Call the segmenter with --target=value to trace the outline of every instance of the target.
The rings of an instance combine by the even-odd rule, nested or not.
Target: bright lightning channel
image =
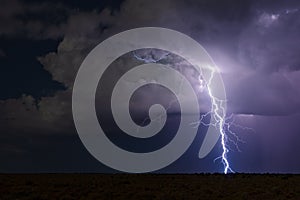
[[[243,127],[233,122],[233,115],[226,117],[224,105],[226,103],[225,100],[221,100],[214,96],[210,86],[214,76],[215,72],[212,68],[212,71],[208,82],[204,80],[202,74],[199,77],[199,85],[200,83],[199,89],[201,93],[206,89],[209,96],[211,100],[212,106],[210,111],[205,114],[201,116],[200,120],[191,124],[196,126],[194,127],[199,127],[201,124],[207,126],[214,126],[219,132],[221,136],[221,140],[222,152],[221,156],[218,157],[214,160],[221,159],[224,166],[224,174],[230,173],[234,173],[230,165],[227,155],[229,151],[227,144],[228,140],[229,141],[234,144],[237,150],[240,151],[238,146],[238,142],[244,142],[238,137],[236,133],[231,130],[231,125],[240,128],[244,128],[248,129],[247,127]],[[142,57],[133,52],[134,58],[140,61],[147,63],[156,63],[165,58],[169,55],[168,53],[164,54],[160,58],[156,59],[146,56]],[[215,119],[215,123],[210,123],[206,124],[203,119],[209,115]],[[234,139],[230,139],[226,134],[226,132],[231,135]],[[168,110],[174,102],[170,102],[170,103],[167,109]],[[160,116],[157,117],[160,118]]]
[[[199,122],[192,123],[197,127],[201,124],[205,126],[214,126],[219,132],[221,136],[221,140],[222,152],[221,156],[217,157],[215,160],[221,159],[224,166],[224,174],[230,173],[234,173],[231,167],[227,156],[230,148],[228,145],[228,143],[234,144],[235,147],[240,153],[241,151],[238,145],[240,143],[246,143],[241,139],[240,139],[236,133],[232,129],[233,127],[244,130],[248,131],[255,132],[255,130],[251,128],[242,126],[236,123],[235,124],[235,119],[233,114],[227,117],[225,113],[225,106],[226,100],[221,100],[214,96],[211,87],[210,88],[215,73],[215,69],[210,69],[211,71],[210,77],[208,81],[205,81],[203,78],[202,71],[199,77],[199,82],[200,84],[199,89],[201,93],[206,89],[211,101],[212,106],[210,111],[201,116]],[[203,119],[209,115],[216,120],[214,123],[205,123]]]
[[[227,142],[227,137],[224,129],[225,125],[228,125],[226,121],[225,109],[223,105],[224,104],[224,100],[219,99],[214,96],[210,87],[215,72],[212,68],[211,75],[209,80],[206,86],[208,93],[209,96],[211,100],[212,106],[211,111],[209,112],[216,121],[216,125],[215,123],[214,125],[218,130],[221,135],[222,154],[221,156],[222,162],[224,166],[224,173],[226,174],[229,172],[235,172],[231,169],[227,156],[227,154],[229,151],[226,144]],[[200,83],[203,83],[202,76],[200,76],[199,79]]]

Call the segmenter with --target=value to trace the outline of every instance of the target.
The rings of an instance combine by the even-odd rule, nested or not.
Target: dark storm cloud
[[[238,79],[232,74],[229,79],[235,79],[234,81],[227,79],[230,103],[234,108],[235,112],[244,113],[242,112],[263,115],[287,115],[300,112],[299,89],[300,80],[292,77],[299,77],[298,71],[300,66],[300,60],[298,54],[300,50],[299,46],[300,42],[298,35],[300,34],[300,26],[298,18],[300,18],[299,5],[294,7],[281,5],[281,7],[276,6],[266,9],[263,7],[253,7],[254,14],[250,23],[245,26],[238,39],[238,50],[236,56],[240,66],[243,66],[243,73],[235,73],[240,74]]]
[[[195,2],[189,1],[186,5],[194,5],[186,16],[198,16],[180,26],[193,37],[203,44],[222,71],[228,96],[229,111],[236,113],[249,113],[261,115],[287,115],[299,112],[299,92],[298,87],[299,83],[299,79],[291,78],[297,76],[300,63],[298,54],[300,41],[298,35],[300,34],[299,17],[299,3],[292,1],[282,3],[282,1],[270,2],[261,2],[247,1],[243,6],[238,3],[233,6],[232,1],[228,2],[218,3],[214,1],[207,1]],[[193,13],[193,8],[197,8],[198,14]],[[181,8],[183,14],[185,9]]]
[[[280,73],[274,73],[266,75],[259,73],[254,73],[242,76],[237,78],[237,74],[228,76],[224,76],[227,87],[226,89],[229,100],[228,102],[229,106],[229,111],[235,113],[249,114],[264,115],[288,115],[298,113],[300,112],[300,103],[299,99],[300,91],[298,86],[300,83],[299,72],[284,72]]]
[[[63,90],[64,86],[60,83],[52,80],[51,74],[44,70],[42,66],[35,57],[42,55],[51,51],[56,51],[57,46],[60,41],[46,40],[42,40],[36,41],[21,39],[6,39],[0,38],[1,48],[3,49],[2,54],[0,57],[0,63],[1,67],[0,72],[0,88],[1,92],[0,96],[0,100],[3,100],[11,98],[18,98],[24,94],[31,95],[37,100],[43,96],[49,96],[53,95],[58,90]]]
[[[258,11],[252,22],[244,30],[240,38],[239,51],[239,55],[242,63],[261,72],[270,72],[279,71],[283,69],[292,70],[299,70],[300,64],[298,52],[300,52],[300,48],[299,46],[300,40],[298,36],[300,33],[300,24],[299,20],[300,16],[299,7],[295,9],[285,8],[278,9],[274,11]]]
[[[224,2],[212,1],[188,1],[184,2],[167,0],[159,3],[160,4],[144,1],[127,1],[122,5],[119,13],[112,15],[107,11],[78,12],[70,14],[67,18],[53,25],[56,33],[60,35],[65,35],[56,53],[50,53],[46,56],[40,56],[39,60],[47,71],[52,74],[54,80],[61,82],[68,87],[66,93],[70,94],[75,74],[84,57],[90,49],[106,37],[125,29],[141,26],[160,26],[174,28],[188,34],[197,39],[205,46],[224,72],[234,72],[231,77],[236,77],[234,73],[242,72],[247,74],[236,81],[228,81],[229,95],[229,103],[233,106],[232,111],[239,113],[270,114],[272,110],[278,110],[278,104],[283,113],[288,114],[291,109],[283,110],[285,102],[282,97],[287,94],[280,93],[281,89],[273,93],[268,90],[278,83],[288,80],[270,78],[268,73],[263,77],[258,73],[253,73],[252,69],[262,68],[261,72],[270,65],[253,65],[255,60],[261,60],[261,53],[266,54],[262,59],[267,61],[272,60],[273,54],[267,49],[258,50],[254,45],[260,45],[264,39],[260,39],[258,27],[262,13],[271,16],[271,10],[263,7],[249,1],[242,4],[237,1]],[[8,14],[3,13],[8,19],[19,20],[14,16],[23,16],[19,13],[33,12],[38,13],[51,7],[26,5],[17,1],[9,1],[16,6],[8,6],[6,10],[13,10]],[[283,43],[287,43],[287,39],[281,40],[282,34],[270,35],[272,31],[262,37],[268,38],[267,42],[278,47]],[[260,97],[259,91],[270,97],[266,99],[260,98],[250,101],[246,101],[245,95],[253,97]],[[285,23],[276,24],[276,30],[285,31]],[[292,96],[294,88],[285,87],[284,92]],[[289,50],[284,53],[291,58],[295,53]],[[29,34],[38,37],[39,33],[35,33],[35,29],[26,29],[33,32]],[[60,99],[56,103],[62,101],[69,104],[70,98],[65,97],[68,101]],[[107,25],[108,29],[101,29],[100,24]],[[66,12],[71,9],[58,5]],[[291,21],[297,13],[293,12],[290,16]],[[262,30],[274,28],[261,26]],[[268,84],[267,89],[263,90],[266,81]],[[46,2],[41,5],[48,5],[52,3]],[[37,21],[46,21],[36,17]],[[30,17],[24,21],[31,22]],[[293,45],[297,49],[297,41]],[[283,47],[279,53],[285,51]],[[265,104],[270,105],[267,110]],[[47,24],[52,20],[46,20]],[[250,49],[251,53],[245,53]],[[51,32],[46,29],[45,33]],[[257,90],[258,86],[262,90]],[[257,78],[261,80],[257,82]]]
[[[43,2],[48,3],[61,4],[65,6],[65,7],[69,7],[73,9],[76,9],[81,11],[102,10],[105,8],[109,8],[112,12],[119,9],[121,5],[124,0],[100,0],[102,1],[96,0],[89,0],[88,2],[77,0],[43,0]],[[30,4],[35,3],[33,4],[38,4],[42,1],[38,0],[19,0],[22,2],[27,4],[30,3]]]
[[[0,36],[10,38],[16,37],[38,39],[53,39],[57,38],[62,37],[63,33],[63,29],[62,25],[64,21],[65,16],[70,12],[70,9],[63,7],[62,4],[57,4],[42,2],[38,4],[31,4],[23,2],[16,0],[5,0],[1,2],[0,15]]]
[[[4,0],[1,2],[0,13],[0,36],[9,37],[7,38],[16,37],[38,39],[55,39],[63,37],[66,32],[65,28],[68,24],[67,21],[71,15],[75,15],[82,12],[94,12],[92,11],[100,12],[105,9],[109,10],[110,14],[112,14],[119,9],[123,0],[118,0],[108,1],[110,0],[98,1],[94,0],[89,2],[68,0],[60,1],[51,1],[43,0],[45,1],[33,0]]]
[[[101,14],[94,12],[82,12],[68,17],[64,30],[66,35],[62,41],[58,41],[59,44],[56,50],[47,48],[48,42],[43,44],[43,48],[39,44],[44,40],[23,40],[31,45],[21,45],[21,48],[13,48],[9,44],[8,40],[3,40],[8,43],[7,47],[13,51],[10,57],[13,62],[5,63],[2,75],[7,77],[3,78],[3,91],[0,95],[8,94],[12,95],[6,96],[5,100],[1,101],[1,113],[5,113],[0,118],[3,122],[0,127],[1,132],[14,131],[19,131],[23,129],[31,130],[34,133],[61,133],[68,134],[77,132],[73,126],[71,108],[71,94],[73,82],[77,71],[84,57],[99,41],[99,35],[103,32],[99,27]],[[48,84],[57,83],[61,84],[64,88],[56,88],[52,86],[48,89],[44,83],[50,74],[50,82],[45,82]],[[15,46],[18,47],[20,39],[10,40],[15,41]],[[20,51],[17,55],[19,59],[14,59],[13,54]],[[16,86],[7,83],[11,78]],[[111,14],[107,11],[103,11],[103,16]],[[15,74],[21,77],[14,80]],[[24,73],[16,73],[20,69]],[[11,70],[12,76],[7,75]],[[33,81],[41,79],[38,83]],[[54,51],[47,54],[47,51]],[[11,68],[6,64],[11,64]],[[16,99],[6,99],[8,98],[18,98]],[[38,44],[35,48],[34,43]],[[32,84],[27,87],[26,84]],[[72,125],[72,129],[68,128]],[[25,62],[29,60],[32,62]],[[51,96],[51,90],[53,91]]]

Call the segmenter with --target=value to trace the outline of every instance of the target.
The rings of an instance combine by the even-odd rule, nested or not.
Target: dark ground
[[[2,174],[0,177],[0,200],[11,199],[109,199],[199,199],[262,199],[260,200],[269,199],[291,199],[300,200],[300,175],[248,174],[232,174],[228,175],[218,174],[21,174],[17,175],[9,174]]]

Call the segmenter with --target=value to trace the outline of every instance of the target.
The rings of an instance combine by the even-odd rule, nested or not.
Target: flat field
[[[300,200],[300,175],[262,174],[231,174],[227,175],[219,174],[0,174],[0,200],[13,199],[109,199],[164,199],[168,200],[179,199],[228,199],[232,200],[236,199],[240,200],[247,199],[252,200],[259,199],[263,200],[268,199],[276,200],[277,199],[291,199]]]

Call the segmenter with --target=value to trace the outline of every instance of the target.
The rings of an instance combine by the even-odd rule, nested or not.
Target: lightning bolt
[[[199,121],[190,124],[197,128],[201,125],[208,126],[213,126],[217,129],[221,136],[222,154],[213,161],[220,159],[224,167],[224,174],[230,173],[234,173],[230,165],[228,158],[228,154],[230,150],[228,143],[233,143],[236,149],[241,152],[240,147],[239,149],[238,143],[246,143],[240,139],[236,133],[231,129],[234,127],[253,131],[251,128],[245,127],[235,123],[234,115],[232,114],[228,117],[226,117],[225,106],[226,100],[221,100],[214,96],[211,87],[210,88],[215,72],[217,72],[213,69],[211,69],[210,77],[208,81],[203,80],[202,70],[198,79],[199,81],[199,88],[200,92],[206,91],[210,98],[212,106],[210,111],[204,114],[200,117]],[[151,56],[140,56],[133,52],[134,58],[140,61],[147,63],[156,63],[166,58],[169,54],[167,53],[156,59]],[[215,123],[205,123],[204,120],[205,117],[210,116],[215,119]],[[172,100],[166,110],[170,109],[174,102]],[[143,121],[145,121],[149,118],[147,118]],[[157,117],[160,118],[160,116]]]
[[[210,88],[216,70],[211,67],[211,73],[208,81],[203,80],[202,70],[199,78],[199,82],[200,86],[199,87],[201,93],[206,89],[207,93],[210,97],[212,106],[210,111],[201,116],[200,121],[193,123],[198,128],[201,124],[205,126],[213,126],[217,129],[221,136],[221,140],[222,152],[221,156],[217,157],[214,161],[220,159],[224,167],[224,174],[230,173],[234,173],[230,165],[228,158],[228,154],[230,150],[228,143],[234,144],[235,148],[241,153],[238,143],[246,143],[241,139],[240,139],[236,133],[232,130],[232,126],[233,127],[241,129],[248,131],[255,131],[251,128],[242,126],[236,123],[235,119],[233,114],[229,115],[229,117],[226,116],[225,107],[226,100],[221,100],[214,96],[211,87]],[[215,123],[205,123],[204,120],[205,117],[210,116],[215,119]]]
[[[199,79],[200,87],[199,85],[200,92],[203,92],[205,88],[209,97],[210,97],[212,106],[210,111],[201,116],[200,120],[197,122],[192,123],[193,126],[194,124],[197,129],[201,124],[205,126],[213,126],[217,129],[221,136],[221,140],[222,152],[221,156],[218,157],[214,160],[221,159],[222,162],[224,166],[224,174],[227,174],[229,172],[233,173],[234,172],[231,168],[228,159],[227,155],[229,151],[227,144],[228,138],[225,130],[229,130],[232,134],[233,135],[238,138],[236,134],[232,131],[230,129],[231,124],[226,120],[225,109],[224,105],[226,101],[218,99],[218,98],[214,96],[210,86],[213,79],[215,73],[215,69],[211,69],[210,79],[206,82],[203,78],[202,71],[201,73],[198,79]],[[204,120],[205,117],[210,116],[215,119],[215,123],[205,123]]]
[[[227,154],[229,151],[226,144],[227,144],[227,136],[225,133],[225,128],[224,130],[225,125],[230,125],[226,123],[225,109],[223,105],[224,104],[224,100],[221,100],[217,98],[214,96],[210,87],[215,71],[212,69],[211,75],[207,85],[207,89],[209,97],[211,98],[212,106],[211,112],[212,116],[216,121],[216,128],[217,126],[219,132],[221,135],[222,154],[221,156],[222,162],[224,166],[224,173],[226,174],[229,172],[227,171],[234,172],[231,168],[229,162],[227,158]]]

